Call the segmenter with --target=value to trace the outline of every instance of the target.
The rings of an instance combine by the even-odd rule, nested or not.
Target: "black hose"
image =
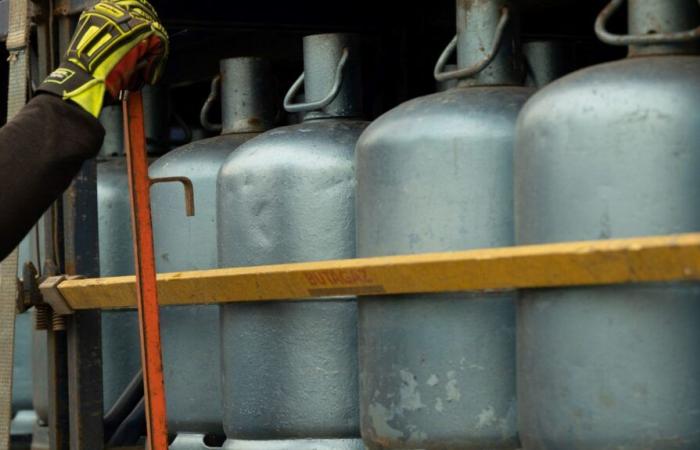
[[[142,397],[134,409],[118,427],[109,441],[107,445],[110,447],[119,447],[132,446],[137,444],[142,436],[146,435],[146,424],[145,399]]]
[[[135,409],[144,396],[143,381],[142,371],[140,370],[130,382],[111,408],[104,417],[104,431],[105,439],[110,440],[120,426]]]

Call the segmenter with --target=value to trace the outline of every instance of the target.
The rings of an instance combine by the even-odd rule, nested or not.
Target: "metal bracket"
[[[32,262],[29,262],[24,264],[22,280],[17,279],[17,289],[16,308],[18,315],[27,311],[32,307],[43,304],[43,299],[39,287],[39,279],[37,270]]]
[[[39,287],[45,303],[51,306],[55,314],[62,316],[71,315],[75,312],[69,305],[58,288],[62,281],[82,279],[85,277],[79,276],[72,276],[60,275],[47,278]]]

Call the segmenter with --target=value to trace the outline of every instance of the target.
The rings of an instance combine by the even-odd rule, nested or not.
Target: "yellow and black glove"
[[[167,33],[159,21],[157,13],[147,0],[102,0],[82,14],[68,50],[58,69],[51,73],[39,87],[38,91],[49,92],[76,103],[97,118],[100,114],[106,93],[116,100],[121,90],[137,90],[145,83],[154,84],[161,75],[168,55],[169,41]]]

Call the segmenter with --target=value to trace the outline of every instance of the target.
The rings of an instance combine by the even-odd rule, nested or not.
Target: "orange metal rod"
[[[149,187],[151,183],[148,173],[148,169],[142,97],[140,92],[131,92],[123,105],[124,114],[125,142],[128,168],[135,264],[142,361],[144,384],[147,430],[147,450],[167,450],[168,446],[165,393],[162,360],[159,312],[157,294],[156,273]]]

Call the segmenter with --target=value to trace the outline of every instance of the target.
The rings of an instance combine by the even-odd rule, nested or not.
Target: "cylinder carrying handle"
[[[662,44],[679,43],[692,41],[700,38],[700,26],[692,30],[677,32],[640,35],[617,35],[609,32],[606,28],[610,17],[618,10],[625,0],[612,0],[600,13],[597,18],[595,24],[595,31],[599,39],[607,44],[627,46],[632,45],[647,45]]]
[[[493,60],[497,54],[501,44],[505,29],[509,21],[510,13],[508,7],[503,7],[498,25],[497,26],[492,46],[488,54],[482,60],[475,63],[468,67],[447,72],[443,72],[448,60],[457,47],[458,39],[457,34],[448,45],[440,56],[434,69],[434,76],[436,80],[442,82],[459,78],[465,78],[476,75],[487,67]]]
[[[221,76],[217,75],[212,81],[209,95],[206,100],[200,112],[200,123],[205,130],[212,132],[220,133],[223,129],[223,125],[210,122],[208,118],[211,108],[217,99],[219,94],[221,81]]]
[[[327,96],[320,100],[313,102],[294,104],[292,103],[294,98],[300,89],[306,76],[303,72],[289,90],[284,99],[284,107],[286,111],[292,113],[305,112],[322,109],[326,107],[334,101],[340,91],[343,81],[343,72],[349,57],[349,52],[347,48],[344,48],[340,60],[336,69],[335,78],[333,85]]]

